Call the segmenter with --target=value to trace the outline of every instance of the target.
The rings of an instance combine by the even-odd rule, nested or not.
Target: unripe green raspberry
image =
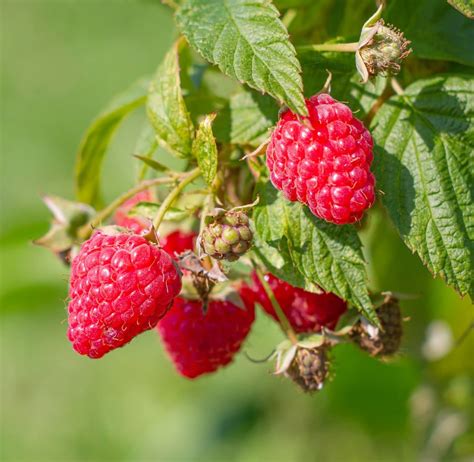
[[[220,260],[234,261],[248,251],[251,246],[253,235],[249,225],[249,220],[245,212],[239,211],[227,211],[219,209],[206,218],[207,226],[202,230],[200,242],[202,251],[213,258]]]
[[[406,39],[401,31],[390,25],[385,26],[382,19],[373,27],[376,31],[370,40],[358,50],[370,77],[378,75],[397,75],[400,71],[400,66],[403,60],[413,51],[408,47],[411,42]]]
[[[290,377],[303,391],[310,393],[321,390],[329,374],[330,365],[329,356],[329,346],[325,344],[315,348],[307,348],[299,347],[290,366],[286,371],[286,375]]]

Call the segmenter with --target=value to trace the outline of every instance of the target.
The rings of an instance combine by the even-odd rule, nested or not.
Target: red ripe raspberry
[[[196,237],[198,236],[192,232],[185,232],[177,230],[172,232],[163,238],[160,239],[160,243],[163,249],[172,256],[180,255],[179,254],[189,250],[193,250]]]
[[[145,218],[138,216],[128,216],[128,212],[137,204],[141,202],[147,202],[152,201],[153,197],[149,190],[145,190],[138,193],[121,205],[116,211],[114,217],[114,222],[119,226],[129,229],[138,235],[150,225]]]
[[[98,359],[108,352],[124,345],[145,330],[152,329],[169,308],[181,289],[181,277],[171,257],[157,246],[138,235],[130,234],[106,235],[98,230],[83,246],[72,263],[69,293],[69,322],[68,337],[77,353]]]
[[[267,163],[273,184],[277,189],[282,190],[287,199],[301,202],[308,205],[313,214],[327,221],[339,224],[353,223],[361,219],[365,210],[373,205],[375,198],[374,188],[375,180],[370,168],[373,158],[373,141],[369,132],[358,119],[354,117],[349,107],[335,100],[327,94],[318,94],[306,100],[310,118],[302,118],[288,110],[281,116],[267,149]]]
[[[242,344],[249,332],[254,319],[254,305],[247,302],[245,310],[228,301],[210,300],[206,313],[203,312],[202,302],[195,300],[189,300],[179,297],[174,300],[173,306],[166,316],[158,324],[157,329],[163,341],[167,351],[178,372],[182,375],[189,378],[195,378],[203,374],[212,372],[230,363]]]
[[[265,279],[269,284],[274,294],[289,322],[297,333],[303,333],[316,332],[320,331],[322,326],[332,329],[335,327],[341,315],[347,310],[347,303],[332,293],[325,293],[319,294],[311,293],[299,288],[294,287],[270,274],[266,274]],[[255,301],[261,304],[265,311],[278,321],[278,318],[268,297],[263,287],[255,275],[253,277],[254,281]]]

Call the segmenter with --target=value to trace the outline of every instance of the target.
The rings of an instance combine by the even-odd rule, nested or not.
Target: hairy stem
[[[391,85],[396,94],[402,96],[404,95],[404,90],[398,81],[395,77],[391,77]]]
[[[87,223],[80,228],[78,235],[81,239],[85,240],[92,234],[93,230],[101,224],[105,220],[114,213],[114,211],[129,199],[136,195],[138,193],[150,188],[150,187],[161,184],[173,183],[180,176],[170,176],[166,177],[156,178],[141,182],[117,198],[106,207],[99,212]]]
[[[364,120],[365,127],[369,127],[371,122],[375,115],[383,104],[393,95],[393,91],[390,85],[386,85],[382,93],[376,100],[368,112]]]
[[[284,333],[293,344],[297,344],[298,340],[296,334],[284,313],[270,286],[267,281],[266,281],[262,272],[258,267],[252,259],[255,272],[267,295],[280,322],[281,327]]]
[[[180,183],[178,183],[174,189],[172,189],[166,198],[161,205],[158,211],[153,223],[157,231],[160,225],[163,220],[165,214],[184,189],[184,188],[198,177],[200,176],[201,172],[199,168],[195,168],[188,173],[183,177],[181,179]]]
[[[316,44],[296,47],[297,52],[315,51],[328,52],[356,52],[359,46],[358,42],[353,42],[351,43],[345,43],[323,44]]]

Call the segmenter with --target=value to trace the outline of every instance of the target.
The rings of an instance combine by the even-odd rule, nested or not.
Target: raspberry
[[[225,211],[220,209],[206,219],[208,223],[202,232],[200,243],[203,252],[215,259],[222,260],[234,261],[247,252],[251,246],[253,235],[249,225],[249,220],[247,215],[241,211]]]
[[[194,242],[197,237],[195,233],[191,232],[185,232],[177,230],[160,239],[160,243],[163,249],[173,257],[179,254],[194,248]]]
[[[84,243],[72,264],[69,292],[70,301],[68,306],[69,318],[68,337],[77,353],[98,359],[113,349],[123,346],[143,331],[153,328],[170,307],[174,298],[178,295],[181,289],[181,277],[171,257],[157,246],[138,235],[121,233],[114,235],[107,235],[98,230],[89,240]]]
[[[288,320],[297,333],[303,333],[316,332],[320,331],[323,326],[333,330],[341,316],[347,309],[347,303],[332,293],[325,293],[319,294],[311,293],[299,288],[294,287],[270,274],[266,274],[265,278],[268,283]],[[278,318],[268,297],[263,287],[258,280],[255,274],[253,277],[255,283],[254,287],[256,302],[260,303],[266,312],[278,321]]]
[[[149,190],[145,190],[138,193],[128,200],[117,209],[114,216],[114,221],[117,225],[128,229],[137,234],[139,234],[149,226],[148,220],[143,217],[137,216],[128,216],[129,211],[137,204],[141,202],[150,202],[153,198],[151,193]]]
[[[373,143],[371,135],[359,120],[353,116],[349,107],[335,100],[327,94],[318,94],[306,100],[310,118],[302,118],[288,110],[282,114],[267,149],[267,163],[272,183],[277,189],[282,190],[286,198],[291,201],[299,201],[309,206],[312,213],[318,217],[330,222],[338,224],[352,223],[361,219],[365,210],[373,205],[375,198],[374,188],[375,180],[370,168],[373,158]]]
[[[377,314],[382,328],[381,330],[365,322],[359,322],[354,326],[350,336],[359,347],[373,356],[380,357],[392,356],[399,350],[403,333],[402,320],[400,307],[397,299],[389,297],[377,310]]]
[[[254,306],[250,303],[245,304],[245,310],[228,301],[210,300],[206,314],[203,310],[202,302],[197,300],[188,300],[178,296],[166,317],[159,322],[157,328],[167,351],[178,372],[182,375],[189,378],[195,378],[203,374],[212,372],[230,363],[242,344],[249,332],[254,319]]]
[[[321,390],[329,374],[330,361],[328,355],[329,347],[324,344],[315,348],[305,348],[299,347],[292,362],[286,371],[286,375],[290,377],[303,391],[310,393]]]

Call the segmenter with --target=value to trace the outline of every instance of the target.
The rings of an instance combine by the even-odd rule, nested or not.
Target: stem
[[[280,305],[267,281],[266,281],[262,272],[257,266],[252,259],[253,266],[257,276],[265,291],[267,296],[269,299],[280,322],[281,327],[283,331],[292,343],[292,344],[296,345],[298,341],[296,334],[284,313]]]
[[[395,77],[392,77],[391,80],[391,85],[396,94],[402,96],[404,95],[404,91],[402,87],[398,81]]]
[[[186,186],[200,176],[201,172],[199,168],[195,168],[189,172],[186,176],[182,178],[181,182],[171,191],[161,205],[158,211],[153,223],[157,232],[166,212],[177,198]]]
[[[117,198],[106,207],[96,214],[94,218],[80,228],[78,232],[79,237],[84,240],[88,238],[92,233],[94,228],[98,226],[114,212],[118,207],[138,193],[151,187],[156,185],[170,183],[176,181],[176,177],[162,177],[143,181]]]
[[[375,115],[382,105],[391,97],[393,93],[392,89],[390,85],[386,85],[382,93],[376,100],[368,112],[364,120],[364,124],[369,127],[372,120]]]
[[[202,231],[205,226],[205,219],[210,210],[214,207],[214,198],[213,194],[209,194],[206,198],[204,202],[203,206],[201,210],[200,223],[199,232],[201,233]]]
[[[174,10],[178,9],[179,5],[173,0],[161,0],[163,4],[168,6]]]
[[[351,43],[346,43],[324,44],[316,44],[296,47],[297,52],[314,51],[329,52],[333,51],[334,52],[356,52],[359,46],[358,42],[353,42]]]
[[[297,13],[296,9],[289,9],[284,15],[282,19],[282,21],[286,28],[288,29],[294,19],[297,15]]]

